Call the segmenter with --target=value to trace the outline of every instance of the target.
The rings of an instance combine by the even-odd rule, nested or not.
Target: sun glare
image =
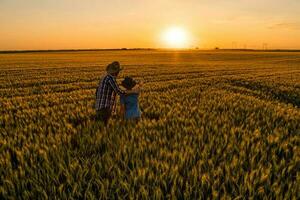
[[[185,30],[185,29],[178,27],[174,27],[167,29],[162,35],[162,39],[165,45],[170,48],[186,48],[188,44],[188,38],[187,33]]]

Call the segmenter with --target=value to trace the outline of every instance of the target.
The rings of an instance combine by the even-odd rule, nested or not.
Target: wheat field
[[[298,199],[300,191],[300,52],[211,51],[126,50],[122,51],[87,51],[10,53],[0,54],[0,199]],[[139,100],[143,118],[137,125],[123,122],[118,115],[114,116],[107,129],[100,123],[93,120],[95,114],[94,107],[96,88],[106,65],[115,60],[119,61],[124,68],[117,82],[127,75],[144,81],[144,88]]]

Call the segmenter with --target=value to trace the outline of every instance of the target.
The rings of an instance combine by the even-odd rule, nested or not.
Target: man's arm
[[[115,92],[119,95],[123,95],[127,93],[126,92],[120,89],[116,82],[114,78],[110,77],[109,82],[109,83],[112,87]]]
[[[131,94],[138,94],[140,93],[140,89],[139,88],[131,90],[125,91],[121,90],[117,84],[115,80],[114,78],[113,80],[112,76],[109,81],[110,84],[114,90],[118,95]]]
[[[140,88],[134,88],[134,89],[126,91],[126,94],[139,94],[141,92]]]

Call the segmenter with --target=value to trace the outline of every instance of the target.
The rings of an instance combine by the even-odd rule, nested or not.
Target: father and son
[[[142,83],[139,83],[132,78],[127,75],[121,84],[126,90],[121,89],[117,84],[116,79],[122,69],[119,62],[115,61],[106,66],[106,71],[107,73],[102,77],[97,88],[96,93],[96,101],[95,105],[96,113],[96,120],[102,121],[106,127],[112,115],[112,113],[116,108],[116,96],[118,95],[120,96],[121,110],[120,108],[121,116],[127,121],[131,121],[138,122],[141,117],[141,112],[139,106],[138,99],[141,91],[141,87]]]

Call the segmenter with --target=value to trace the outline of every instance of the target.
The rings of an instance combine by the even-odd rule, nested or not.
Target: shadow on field
[[[234,79],[236,80],[229,80],[229,84],[233,86],[241,87],[256,92],[256,93],[252,95],[261,98],[266,98],[276,100],[282,103],[291,104],[294,106],[300,107],[300,94],[297,93],[292,91],[283,91],[277,88],[277,86],[271,87],[258,82],[252,82],[245,80],[238,80]],[[230,88],[230,90],[235,90],[232,88]]]

